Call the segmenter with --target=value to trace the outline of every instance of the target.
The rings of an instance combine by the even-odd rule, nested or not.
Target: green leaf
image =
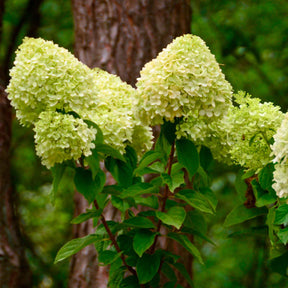
[[[119,245],[121,252],[122,250],[125,255],[136,257],[138,261],[138,256],[135,252],[133,248],[133,238],[131,238],[135,235],[132,235],[122,234],[117,237],[117,241]]]
[[[149,283],[150,287],[153,288],[159,288],[160,284],[160,273],[156,273],[153,278]]]
[[[118,253],[116,251],[106,250],[102,252],[101,252],[98,257],[99,262],[103,264],[104,265],[108,265],[112,263],[118,259],[121,256],[122,252]]]
[[[163,158],[164,158],[163,161],[164,162],[166,163],[169,156],[170,150],[171,150],[171,146],[165,136],[162,130],[161,130],[160,134],[157,140],[155,147],[155,151],[159,151],[160,152],[164,155]]]
[[[106,156],[110,156],[116,159],[118,159],[124,162],[126,162],[126,161],[123,155],[117,150],[109,145],[105,144],[97,144],[95,149],[94,149],[96,152],[104,154]]]
[[[86,198],[89,203],[93,202],[94,199],[95,201],[96,196],[100,191],[98,190],[101,190],[98,183],[95,181],[93,181],[92,174],[90,170],[86,170],[82,168],[76,168],[76,173],[74,178],[74,182],[77,190],[80,193]]]
[[[196,210],[192,210],[187,213],[185,220],[181,229],[181,232],[188,233],[197,236],[213,245],[216,245],[213,241],[206,236],[205,235],[207,232],[207,224],[203,215],[203,214]]]
[[[108,221],[106,221],[106,222],[112,233],[113,234],[117,233],[118,231],[122,230],[123,227],[118,223],[114,221],[110,220]],[[106,229],[102,223],[97,227],[97,228],[94,234],[101,235],[108,235]]]
[[[124,277],[126,268],[125,266],[121,266],[121,263],[119,262],[119,265],[117,261],[111,264],[111,266],[109,272],[109,281],[107,287],[112,288],[119,288],[122,281]],[[117,265],[118,267],[113,268],[115,269],[111,269],[114,265],[116,266],[115,263],[117,263],[118,265]]]
[[[241,178],[243,179],[241,180],[244,180],[251,177],[255,175],[255,170],[249,170],[243,174]]]
[[[205,234],[207,233],[207,224],[204,217],[202,213],[197,210],[193,210],[187,212],[185,220],[183,224],[184,226]]]
[[[167,184],[168,186],[170,191],[171,191],[172,185],[172,179],[170,175],[166,173],[162,173],[161,175],[162,181],[163,179],[163,184]]]
[[[97,195],[97,200],[96,198],[99,208],[103,210],[109,201],[108,195],[103,192],[103,189],[102,192]]]
[[[269,238],[271,243],[274,243],[275,236],[274,233],[274,225],[276,210],[275,212],[275,207],[271,207],[268,211],[267,220],[266,222],[268,226],[268,232]]]
[[[152,196],[145,197],[139,196],[135,196],[134,198],[136,205],[140,205],[145,206],[152,208],[156,210],[159,208],[159,204],[158,199],[156,196],[152,195]]]
[[[89,120],[84,120],[85,123],[90,127],[92,127],[96,129],[97,130],[96,137],[95,141],[92,141],[96,144],[102,144],[104,142],[104,138],[103,133],[99,126],[93,122]]]
[[[178,120],[177,117],[173,123],[169,121],[164,120],[164,122],[161,126],[161,133],[162,131],[165,137],[171,145],[173,143],[176,138],[176,134],[175,136],[176,131],[176,127],[179,122],[179,118]]]
[[[129,203],[126,201],[116,196],[112,196],[111,199],[111,203],[113,206],[114,207],[118,209],[123,213],[129,209],[130,207]]]
[[[243,179],[242,178],[242,177],[244,173],[242,170],[239,170],[236,176],[235,185],[236,190],[239,196],[243,202],[246,201],[245,194],[247,190],[247,185]]]
[[[134,174],[136,174],[141,171],[153,162],[163,157],[163,153],[162,153],[158,151],[151,150],[151,151],[146,152],[140,161],[138,167],[134,170]]]
[[[175,263],[173,264],[172,264],[184,277],[187,282],[190,286],[192,288],[194,287],[193,281],[192,280],[184,265],[181,263]]]
[[[133,276],[129,276],[125,278],[124,278],[120,284],[119,288],[140,288],[139,281],[138,283],[138,278],[136,276],[132,275]]]
[[[277,199],[276,193],[275,195],[273,195],[270,193],[266,193],[259,197],[258,199],[257,197],[256,205],[257,207],[261,207],[271,204],[275,203],[275,202]]]
[[[173,252],[171,252],[167,250],[159,249],[154,253],[158,253],[159,254],[161,259],[165,262],[170,263],[175,263],[179,260],[180,256],[172,253]]]
[[[163,287],[164,288],[175,288],[176,284],[177,281],[175,279],[174,281],[166,282]]]
[[[100,168],[100,160],[96,151],[94,150],[92,150],[92,155],[89,155],[91,156],[85,158],[92,172],[92,176],[93,180],[94,180]]]
[[[268,209],[266,207],[256,208],[247,208],[243,205],[245,204],[241,204],[237,206],[228,214],[228,215],[225,220],[224,225],[226,227],[228,227],[234,225],[239,224],[243,222],[259,216],[262,215],[264,215],[268,213]]]
[[[203,186],[207,187],[210,186],[209,183],[209,179],[208,175],[204,169],[200,166],[199,167],[197,171],[197,174],[200,176],[203,183]]]
[[[95,234],[91,234],[84,237],[75,239],[74,239],[68,242],[63,246],[61,247],[56,256],[54,263],[56,263],[65,259],[73,255],[85,247],[93,243],[95,243],[103,240],[100,236]]]
[[[67,166],[63,163],[59,164],[55,164],[54,167],[51,168],[51,170],[53,178],[52,188],[50,192],[50,199],[52,204],[54,205],[55,203],[55,195],[58,189],[59,185],[64,173],[66,167]]]
[[[141,258],[145,251],[151,247],[154,241],[156,234],[157,233],[152,232],[149,230],[138,230],[134,236],[133,241],[133,248],[135,252],[140,256]]]
[[[149,183],[137,183],[133,185],[128,187],[127,189],[123,189],[125,190],[119,194],[119,197],[124,199],[130,197],[134,197],[140,194],[142,195],[147,194],[153,193],[157,193],[158,191],[157,187],[156,187]]]
[[[139,228],[147,228],[147,229],[151,228],[155,228],[154,224],[148,219],[143,217],[135,216],[137,217],[130,218],[123,221],[123,224],[127,226]]]
[[[276,257],[270,260],[270,266],[272,270],[273,271],[285,276],[288,276],[288,272],[287,274],[288,268],[288,260],[287,262],[288,256],[288,250],[287,252],[278,257]]]
[[[206,241],[215,246],[217,245],[209,238],[202,233],[198,231],[188,227],[182,227],[181,230],[181,232],[196,236],[197,236],[202,239]]]
[[[267,205],[272,204],[277,200],[277,195],[276,197],[275,191],[273,194],[268,192],[269,191],[264,190],[256,179],[252,179],[251,183],[255,197],[256,197],[256,206],[258,207],[262,207]]]
[[[175,165],[180,163],[173,164],[171,173],[172,185],[170,186],[168,185],[171,192],[173,193],[175,189],[182,185],[183,184],[185,184],[184,173],[185,172],[181,169],[183,168],[182,165]]]
[[[264,167],[259,173],[258,176],[259,182],[261,186],[264,190],[268,190],[269,192],[272,188],[273,180],[273,172],[275,171],[274,164],[272,163],[270,163]]]
[[[98,209],[100,210],[86,212],[81,214],[74,218],[71,222],[71,224],[79,224],[89,219],[94,218],[99,218],[99,217],[102,213],[102,209]]]
[[[177,228],[178,229],[180,229],[184,221],[186,216],[186,212],[184,208],[183,207],[175,206],[173,207],[172,207],[165,213],[160,211],[156,211],[156,215],[158,219],[160,219],[163,223],[167,225],[171,225]]]
[[[177,282],[175,281],[177,281],[177,277],[174,270],[171,267],[167,262],[163,262],[161,271],[169,280]]]
[[[276,209],[275,220],[274,224],[276,225],[280,225],[282,224],[287,225],[288,223],[288,204],[283,204],[285,205],[282,205]]]
[[[202,194],[198,192],[194,191],[190,189],[184,189],[175,194],[175,198],[176,198],[180,199],[184,201],[189,205],[203,212],[209,213],[210,214],[214,214],[214,210],[207,198]]]
[[[288,242],[288,227],[282,229],[280,229],[277,234],[277,235],[283,244],[286,245]]]
[[[112,158],[113,157],[109,157],[105,159],[105,165],[106,169],[110,172],[119,185],[123,186],[125,188],[129,187],[133,182],[133,170],[130,164],[124,162],[120,160]]]
[[[201,194],[205,196],[208,201],[214,212],[216,212],[216,208],[218,203],[218,201],[213,191],[209,188],[204,188],[200,189]]]
[[[152,280],[155,275],[158,271],[160,264],[160,258],[158,254],[155,253],[151,255],[149,254],[144,254],[137,262],[136,269],[139,281],[140,284],[144,284],[147,283]]]
[[[101,241],[94,243],[94,246],[98,254],[108,249],[109,245],[111,248],[111,243],[112,245],[110,238],[109,240],[109,236],[106,232],[106,234],[99,235],[99,239],[102,238],[102,241]]]
[[[248,236],[257,237],[261,236],[261,237],[265,238],[267,234],[268,230],[266,225],[261,225],[263,226],[250,227],[246,229],[242,229],[237,231],[231,232],[233,233],[228,234],[228,238],[242,238],[246,240],[247,240]]]
[[[209,170],[209,169],[212,165],[214,160],[213,159],[212,153],[211,153],[210,149],[205,146],[201,146],[200,152],[199,155],[200,159],[200,163],[203,168],[205,171]]]
[[[135,150],[131,146],[127,145],[125,149],[125,153],[124,156],[127,163],[130,167],[133,172],[136,169],[138,160],[138,156]]]
[[[191,254],[202,264],[204,264],[202,257],[197,247],[191,243],[191,242],[186,235],[170,232],[167,236],[171,239],[175,240],[177,242],[181,245]]]
[[[196,147],[193,142],[187,139],[181,139],[176,141],[176,148],[178,160],[178,162],[184,166],[187,170],[189,174],[190,178],[196,173],[200,164],[199,155]]]

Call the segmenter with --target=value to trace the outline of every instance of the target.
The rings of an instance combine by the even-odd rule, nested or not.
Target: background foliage
[[[285,113],[288,107],[287,93],[288,87],[287,74],[288,48],[288,20],[286,16],[288,12],[288,4],[285,0],[269,1],[231,1],[193,0],[191,4],[193,9],[192,32],[205,40],[219,62],[223,64],[222,69],[236,91],[244,90],[255,96],[279,105]],[[20,213],[28,249],[27,254],[33,270],[35,287],[65,287],[65,279],[67,279],[68,261],[62,264],[53,265],[53,260],[59,247],[70,239],[72,227],[69,223],[73,216],[72,188],[68,176],[62,181],[55,208],[50,203],[49,194],[51,179],[50,173],[41,166],[39,159],[35,156],[32,131],[18,126],[16,120],[13,126],[12,160],[13,182],[19,194]],[[195,287],[260,287],[266,281],[268,287],[288,287],[287,279],[267,269],[265,265],[265,246],[259,230],[259,237],[242,237],[240,232],[245,226],[239,225],[228,229],[223,227],[224,218],[240,200],[234,185],[237,178],[237,167],[231,171],[224,167],[219,167],[216,162],[210,168],[215,177],[213,188],[219,200],[218,213],[208,219],[208,234],[216,244],[216,247],[206,244],[202,245],[202,252],[205,257],[206,269],[195,262]],[[39,26],[35,34],[48,40],[51,40],[73,51],[73,24],[69,1],[44,0],[40,5]],[[20,34],[11,48],[13,33],[26,15],[27,0],[8,0],[4,14],[3,39],[0,49],[0,63],[8,62],[11,67],[12,59],[7,56],[9,51],[14,50],[21,42],[23,37],[31,30],[27,19],[23,23]],[[253,222],[262,220],[252,220],[249,225],[253,226]]]

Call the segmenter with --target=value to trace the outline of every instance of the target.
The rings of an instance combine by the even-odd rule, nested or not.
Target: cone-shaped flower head
[[[124,82],[118,77],[102,70],[97,68],[93,69],[94,75],[94,84],[100,92],[98,96],[98,106],[96,110],[87,110],[86,113],[85,118],[91,120],[99,126],[103,132],[105,143],[115,147],[117,149],[124,154],[126,145],[129,144],[136,149],[138,153],[143,152],[152,147],[152,133],[150,128],[142,124],[135,116],[133,103],[137,91],[131,86]]]
[[[273,159],[271,155],[270,141],[281,124],[284,116],[279,107],[275,106],[271,103],[260,103],[260,99],[251,97],[248,93],[246,96],[244,92],[239,92],[235,97],[235,106],[231,105],[226,116],[214,122],[208,122],[204,119],[197,122],[194,117],[185,119],[183,123],[179,125],[177,133],[181,136],[185,136],[200,144],[204,145],[210,148],[213,154],[214,158],[229,165],[233,163],[238,164],[248,169],[258,170],[267,164]]]
[[[232,140],[233,144],[231,147],[231,156],[234,161],[244,167],[250,169],[260,169],[266,165],[272,160],[270,144],[273,136],[279,128],[284,117],[284,114],[280,111],[280,107],[268,102],[261,103],[259,98],[252,98],[248,93],[246,96],[244,92],[239,92],[235,97],[235,102],[240,106],[236,107],[232,107],[228,115],[227,122],[227,128],[229,132],[229,136]]]
[[[136,105],[139,109],[138,113],[142,121],[149,124],[154,125],[163,123],[163,117],[168,121],[173,121],[175,117],[187,116],[190,111],[195,117],[202,116],[210,118],[216,118],[224,114],[231,102],[232,92],[232,87],[226,80],[214,56],[201,38],[188,34],[177,38],[170,44],[153,60],[147,63],[140,73],[141,76],[136,84],[139,91]]]
[[[25,38],[16,53],[15,65],[10,72],[11,79],[7,90],[12,104],[16,110],[16,115],[22,124],[27,125],[35,122],[41,112],[46,110],[55,111],[58,109],[67,111],[74,111],[80,114],[83,109],[89,110],[96,108],[98,92],[93,84],[93,74],[91,70],[79,61],[67,50],[50,41],[46,41],[42,39]]]
[[[275,166],[274,177],[274,182],[275,182],[272,186],[275,191],[279,197],[288,197],[288,113],[286,113],[284,119],[281,124],[281,125],[274,136],[274,143],[271,147],[274,155],[275,155],[273,162],[278,162]]]
[[[73,159],[76,160],[80,158],[82,154],[86,156],[91,155],[91,150],[95,146],[92,142],[95,138],[97,130],[93,128],[89,128],[87,124],[81,119],[76,119],[71,115],[50,111],[42,112],[39,116],[39,121],[36,122],[34,130],[35,132],[36,154],[42,159],[42,164],[49,168],[53,167],[57,163],[61,163],[64,161]]]

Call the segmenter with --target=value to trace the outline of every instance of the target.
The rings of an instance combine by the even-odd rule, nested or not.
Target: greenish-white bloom
[[[93,69],[94,75],[93,82],[99,92],[97,109],[92,110],[82,111],[83,117],[92,121],[98,125],[103,132],[105,143],[110,145],[117,149],[124,154],[126,145],[131,145],[140,154],[148,149],[152,148],[152,133],[151,128],[142,124],[139,119],[135,116],[134,109],[134,102],[137,92],[133,87],[124,82],[118,77],[102,70],[97,68]]]
[[[92,142],[95,138],[97,130],[90,127],[81,119],[75,119],[72,115],[64,114],[52,111],[41,112],[39,119],[35,124],[35,135],[36,153],[42,160],[42,164],[49,168],[53,167],[57,163],[61,163],[64,161],[73,159],[76,160],[80,158],[82,154],[85,156],[91,155],[91,151],[95,146]]]
[[[25,125],[29,125],[35,122],[42,111],[56,111],[56,109],[65,110],[66,112],[73,111],[80,114],[83,109],[88,110],[97,108],[97,96],[98,92],[93,82],[93,75],[92,70],[78,60],[67,50],[50,41],[46,41],[42,39],[25,38],[17,51],[14,66],[10,71],[11,79],[7,91],[12,104],[16,110],[16,114],[21,123]]]
[[[139,115],[143,122],[151,125],[162,124],[164,118],[168,121],[173,121],[175,117],[179,117],[186,116],[191,113],[195,119],[199,117],[213,118],[217,118],[225,114],[231,101],[232,93],[232,87],[226,80],[214,56],[201,38],[188,34],[177,38],[170,44],[154,59],[145,65],[140,74],[141,75],[136,85],[139,92],[136,103]]]
[[[273,162],[276,162],[274,174],[273,173],[275,183],[272,186],[275,191],[279,197],[288,197],[288,113],[286,113],[284,119],[281,124],[281,125],[274,136],[274,142],[271,147],[273,152],[274,158]]]
[[[210,148],[214,156],[214,158],[229,165],[233,163],[238,164],[247,169],[251,169],[256,170],[260,169],[272,161],[270,141],[280,125],[284,117],[283,113],[280,111],[280,107],[275,106],[271,103],[261,103],[260,99],[252,97],[242,91],[235,95],[235,105],[231,105],[226,116],[218,120],[208,122],[203,118],[198,124],[194,118],[188,119],[178,127],[180,136],[185,136],[200,144],[204,145]]]
[[[288,113],[286,113],[281,125],[273,137],[274,138],[274,142],[272,146],[271,146],[274,156],[275,154],[274,162],[284,162],[288,164]]]
[[[248,93],[246,96],[244,92],[239,92],[235,97],[235,101],[239,106],[233,106],[229,112],[227,121],[229,136],[231,137],[233,144],[230,152],[233,160],[245,168],[257,170],[267,165],[272,160],[270,144],[272,137],[280,126],[284,116],[279,106],[275,106],[270,102],[261,103],[259,98],[252,98]]]
[[[280,198],[284,198],[288,197],[288,163],[286,162],[282,163],[277,163],[275,166],[275,170],[273,173],[273,178],[274,184],[273,182],[272,187],[276,192],[277,196]]]

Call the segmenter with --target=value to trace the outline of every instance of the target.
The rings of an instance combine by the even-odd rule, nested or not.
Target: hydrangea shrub
[[[190,235],[213,244],[203,228],[206,215],[215,215],[218,201],[210,186],[211,182],[209,168],[214,159],[229,165],[236,165],[243,170],[236,184],[246,201],[238,205],[227,216],[223,226],[229,227],[262,216],[265,220],[259,228],[266,224],[265,234],[270,243],[271,255],[276,255],[269,260],[272,270],[287,276],[288,261],[283,261],[287,253],[288,234],[287,227],[288,207],[287,170],[288,148],[287,117],[273,103],[261,103],[260,100],[242,92],[232,95],[232,87],[225,78],[215,58],[202,39],[193,35],[185,35],[177,38],[143,68],[135,89],[117,77],[99,69],[91,69],[82,64],[68,51],[50,42],[39,39],[26,38],[18,50],[14,66],[11,71],[11,80],[7,90],[19,121],[24,125],[34,125],[36,152],[46,167],[51,168],[54,176],[53,190],[55,194],[64,169],[69,166],[75,171],[74,183],[76,188],[90,203],[92,207],[72,220],[75,225],[93,218],[95,226],[95,233],[68,242],[58,252],[55,262],[64,260],[90,244],[95,244],[100,264],[109,266],[109,288],[134,287],[176,287],[178,281],[175,270],[182,274],[189,285],[193,288],[193,280],[182,263],[175,251],[167,251],[159,247],[159,238],[168,239],[181,246],[201,264],[205,261],[199,249],[199,243],[190,240]],[[121,219],[108,222],[103,211],[109,203],[120,213]],[[105,186],[106,176],[99,163],[103,163],[114,179],[116,184]],[[152,141],[152,125],[160,125],[160,136]]]

